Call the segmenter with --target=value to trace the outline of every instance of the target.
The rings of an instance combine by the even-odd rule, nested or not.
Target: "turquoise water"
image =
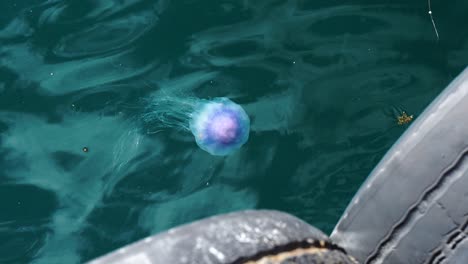
[[[417,116],[468,63],[468,2],[460,0],[448,3],[433,0],[432,10],[440,38],[438,42],[428,13],[426,1],[331,1],[297,1],[131,0],[25,0],[21,1],[1,1],[0,21],[0,263],[80,263],[144,237],[177,225],[216,214],[244,209],[267,208],[289,212],[329,233],[356,190],[379,160],[407,127],[397,125],[396,117],[402,110]],[[191,134],[176,128],[164,128],[157,122],[143,123],[140,118],[149,110],[149,99],[163,95],[202,98],[227,97],[244,107],[251,120],[250,140],[238,151],[227,157],[212,156],[198,148]]]

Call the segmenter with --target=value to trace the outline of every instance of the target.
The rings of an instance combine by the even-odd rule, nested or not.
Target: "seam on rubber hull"
[[[468,148],[465,148],[457,157],[454,162],[445,169],[433,184],[424,191],[416,203],[415,203],[408,209],[404,215],[390,230],[384,238],[380,241],[371,254],[367,258],[364,263],[369,264],[381,263],[392,251],[397,245],[417,223],[424,215],[420,212],[425,211],[437,202],[446,192],[452,184],[462,176],[462,172],[457,174],[457,170],[462,166],[464,162],[468,162]]]
[[[467,217],[464,223],[458,225],[456,229],[452,230],[441,243],[433,252],[430,257],[426,263],[437,264],[442,263],[452,252],[456,250],[458,245],[464,240],[467,239],[467,231],[466,229],[468,225],[468,219]]]
[[[231,263],[234,264],[242,264],[252,262],[254,262],[266,257],[269,257],[295,251],[300,249],[307,250],[315,250],[323,252],[335,250],[347,255],[347,252],[342,248],[328,241],[322,240],[316,240],[308,239],[304,241],[299,241],[293,242],[283,245],[278,246],[266,251],[259,252],[252,256],[246,257],[242,257]]]

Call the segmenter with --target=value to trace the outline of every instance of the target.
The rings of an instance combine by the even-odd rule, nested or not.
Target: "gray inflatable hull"
[[[303,264],[313,263],[332,264],[356,264],[355,260],[347,255],[343,249],[333,244],[324,233],[293,216],[275,211],[261,210],[259,211],[246,211],[227,214],[204,219],[184,226],[178,227],[127,246],[90,262],[89,264],[180,264],[184,263],[193,264],[288,264],[294,263]]]
[[[351,202],[331,235],[332,240],[342,246],[362,263],[387,263],[391,264],[408,263],[468,263],[468,241],[467,237],[468,211],[468,67],[438,97],[409,128],[385,156],[364,183]]]

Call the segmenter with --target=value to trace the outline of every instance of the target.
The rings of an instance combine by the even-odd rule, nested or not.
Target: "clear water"
[[[426,1],[390,0],[345,1],[199,0],[33,0],[6,1],[0,3],[0,250],[0,263],[80,263],[144,237],[177,225],[216,214],[244,209],[267,208],[289,212],[327,232],[331,230],[359,186],[386,151],[406,128],[397,124],[396,117],[402,110],[417,116],[468,63],[468,1],[458,0],[448,2],[433,0],[432,11],[441,38],[438,42],[428,12]],[[252,121],[249,141],[237,152],[227,157],[212,156],[198,148],[191,134],[174,128],[155,130],[158,124],[142,124],[140,119],[147,109],[149,97],[167,93],[202,98],[227,97],[243,106]]]

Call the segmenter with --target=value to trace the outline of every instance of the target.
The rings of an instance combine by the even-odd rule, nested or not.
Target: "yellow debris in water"
[[[403,111],[400,116],[397,117],[398,125],[402,125],[410,123],[413,119],[413,115],[410,115],[410,116],[405,112]]]

